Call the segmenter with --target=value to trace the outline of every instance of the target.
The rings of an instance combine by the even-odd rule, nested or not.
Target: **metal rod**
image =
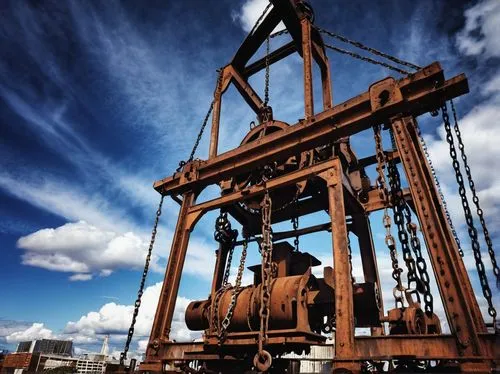
[[[273,233],[273,242],[290,238],[318,232],[323,231],[330,231],[331,223],[327,223],[321,224],[308,227],[302,229],[286,231]],[[249,242],[255,242],[261,239],[257,237],[253,237],[246,241]],[[236,246],[242,245],[244,240],[240,240],[235,243]]]

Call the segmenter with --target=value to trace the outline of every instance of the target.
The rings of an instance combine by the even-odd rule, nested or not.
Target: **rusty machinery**
[[[308,351],[311,345],[325,345],[326,333],[334,333],[333,369],[337,372],[435,370],[489,372],[500,358],[498,334],[488,332],[461,257],[461,249],[415,118],[425,113],[442,113],[483,290],[492,318],[496,317],[467,198],[452,135],[447,102],[469,91],[464,74],[446,80],[438,62],[422,68],[395,58],[314,26],[312,9],[306,2],[294,0],[272,0],[230,63],[220,70],[213,101],[190,158],[171,176],[156,182],[153,187],[163,196],[171,196],[181,206],[160,298],[142,370],[149,372],[296,372],[296,367],[281,357],[284,353]],[[204,331],[201,342],[177,343],[169,338],[173,314],[190,234],[204,213],[220,209],[216,224],[215,239],[219,244],[209,298],[190,303],[184,316],[190,330]],[[305,118],[294,125],[275,120],[268,102],[269,66],[295,52],[303,57]],[[371,85],[366,92],[341,104],[333,105],[329,65],[324,47],[385,66],[406,75],[401,79],[387,78]],[[218,155],[219,122],[222,96],[232,82],[259,119],[237,148]],[[382,209],[387,248],[391,258],[395,306],[385,315],[382,303],[379,275],[368,214]],[[301,251],[298,244],[299,236],[324,230],[331,231],[334,262],[323,268],[323,277],[313,276],[311,268],[321,263],[312,254]],[[400,68],[323,43],[322,33],[347,42],[399,64],[417,70],[411,74]],[[374,131],[374,156],[358,159],[350,146],[349,137],[370,128]],[[253,285],[241,285],[248,243],[258,241],[262,259],[261,264],[248,267],[254,274]],[[433,296],[430,292],[429,271],[434,274],[451,333],[442,334],[440,320],[433,311]],[[358,238],[364,282],[355,282],[352,273],[349,231]],[[319,113],[313,109],[312,62],[317,62],[321,73],[323,108]],[[211,113],[212,125],[208,160],[194,159],[194,153]],[[328,211],[330,222],[298,229],[298,217],[323,210]],[[266,72],[265,99],[261,99],[248,82],[249,77],[264,68]],[[235,245],[243,247],[235,284],[227,282]],[[221,188],[221,197],[209,201],[195,202],[203,188],[217,183]],[[293,40],[275,51],[269,52],[269,39],[288,32]],[[292,219],[294,230],[274,233],[271,225]],[[250,64],[249,60],[265,42],[267,46],[266,56]],[[390,133],[393,148],[384,150],[381,139],[384,132]],[[377,178],[371,182],[364,169],[376,164]],[[356,327],[370,327],[371,336],[355,336]],[[498,271],[488,233],[484,230],[496,275]],[[231,226],[230,216],[243,226],[241,237]],[[479,207],[469,168],[465,165],[475,203]],[[402,166],[408,187],[402,187],[398,164]],[[425,247],[429,251],[430,267],[426,263],[421,251]],[[287,30],[271,34],[281,20]],[[458,136],[462,159],[466,163],[463,144]],[[160,205],[153,234],[152,246],[161,209]],[[421,243],[417,234],[420,226],[425,243]],[[407,283],[401,277],[403,265],[406,269]],[[295,237],[294,246],[282,240]],[[455,115],[455,133],[460,135]],[[389,208],[393,213],[394,223],[388,213]],[[486,228],[480,211],[481,224]]]

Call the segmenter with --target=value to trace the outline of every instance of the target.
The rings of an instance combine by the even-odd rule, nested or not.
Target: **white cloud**
[[[48,339],[53,338],[52,330],[45,328],[43,323],[33,323],[31,326],[24,330],[13,332],[5,337],[8,343],[17,343],[23,341],[27,341],[37,339]]]
[[[128,331],[132,317],[133,309],[133,305],[123,305],[112,302],[104,305],[97,311],[91,311],[84,315],[77,322],[68,322],[64,330],[65,334],[95,339],[98,335],[109,334],[120,337]],[[160,282],[146,288],[143,295],[140,309],[135,328],[135,336],[140,347],[144,347],[147,342],[144,338],[149,336],[155,314],[162,285]],[[190,341],[198,334],[187,329],[184,320],[184,315],[187,305],[192,301],[180,295],[177,300],[173,318],[171,338],[180,341]]]
[[[87,281],[92,279],[93,277],[93,275],[92,274],[84,273],[78,273],[71,275],[69,278],[70,281]]]
[[[252,30],[256,22],[262,14],[269,2],[268,0],[246,0],[238,12],[233,13],[232,17],[234,21],[239,23],[244,31],[248,32]],[[274,31],[278,31],[284,29],[284,25],[281,21]],[[271,7],[268,12],[273,8]]]
[[[489,57],[500,57],[500,38],[497,36],[500,35],[500,2],[496,0],[484,0],[465,11],[466,22],[464,28],[457,36],[457,43],[459,48],[462,53],[475,56],[482,55]]]
[[[110,335],[110,343],[115,346],[111,348],[122,349],[132,318],[133,305],[125,305],[112,302],[104,304],[98,311],[91,311],[82,316],[76,321],[69,321],[61,333],[56,333],[45,327],[43,323],[34,323],[30,325],[18,324],[8,329],[0,330],[8,343],[17,343],[21,341],[46,338],[65,339],[72,340],[80,352],[89,351],[81,346],[91,347],[96,350],[103,339],[104,335]],[[137,352],[143,352],[146,348],[161,290],[162,283],[160,282],[146,288],[143,295],[141,306],[135,327],[134,340],[137,345]],[[185,326],[184,315],[187,305],[192,301],[180,295],[177,300],[172,323],[171,339],[178,341],[191,341],[201,334],[191,331]]]
[[[148,246],[147,242],[142,238],[131,232],[120,234],[116,232],[103,230],[84,221],[74,222],[52,229],[44,229],[20,238],[17,243],[18,247],[27,251],[22,255],[22,264],[39,267],[50,270],[75,273],[69,279],[82,281],[92,279],[92,272],[96,272],[103,276],[109,276],[114,269],[123,268],[141,268],[144,264]],[[151,265],[152,269],[159,270],[158,256],[153,253]]]

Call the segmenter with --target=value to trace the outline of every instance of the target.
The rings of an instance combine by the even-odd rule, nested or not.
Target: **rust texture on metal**
[[[285,353],[310,351],[311,347],[327,344],[327,336],[332,336],[335,343],[331,361],[334,372],[358,373],[369,368],[391,368],[403,372],[432,369],[431,362],[437,362],[439,369],[486,372],[500,360],[499,335],[488,332],[451,227],[433,171],[421,142],[416,116],[437,110],[447,101],[468,92],[467,78],[462,74],[446,80],[440,63],[435,62],[400,79],[389,77],[374,83],[364,93],[334,106],[329,63],[320,31],[313,23],[313,10],[301,0],[270,0],[270,4],[230,62],[220,70],[211,107],[212,121],[208,158],[204,160],[189,158],[172,176],[156,181],[153,187],[160,193],[171,197],[181,205],[164,280],[144,362],[139,369],[144,372],[244,372],[254,369],[260,372],[295,372],[289,359],[282,358]],[[191,232],[206,212],[220,210],[214,237],[218,243],[210,291],[206,299],[192,301],[185,310],[187,328],[204,333],[200,342],[177,343],[170,336],[176,302]],[[269,81],[266,77],[264,101],[248,81],[249,77],[297,51],[303,60],[304,119],[293,125],[273,119],[269,99]],[[259,120],[235,149],[218,154],[222,97],[232,83]],[[385,273],[379,268],[369,214],[384,209],[384,225],[387,232],[386,243],[391,255],[396,306],[385,312],[382,300],[381,278]],[[325,263],[322,272],[312,271],[322,263],[314,256],[315,247],[304,250],[300,236],[321,232],[330,232],[333,263]],[[423,260],[416,232],[422,230],[430,265],[416,273],[416,288],[404,287],[400,269],[406,266],[409,275],[412,260],[409,243],[420,267]],[[440,318],[433,311],[428,285],[422,280],[424,269],[432,269],[441,301],[451,333],[442,333]],[[249,63],[281,21],[293,41]],[[374,155],[358,159],[349,138],[371,127],[375,128]],[[253,283],[241,285],[249,243],[257,243],[263,262],[246,267],[253,273]],[[313,63],[317,63],[321,74],[322,112],[315,111],[313,103]],[[300,217],[326,211],[329,221],[299,228]],[[394,222],[398,235],[392,236],[388,208],[401,209],[405,208],[405,222]],[[221,196],[197,203],[197,198],[206,187],[216,184],[221,188]],[[362,276],[354,276],[351,242],[355,238],[359,250]],[[228,283],[236,252],[241,254],[235,284]],[[294,230],[274,232],[272,225],[292,220]],[[392,134],[393,149],[383,149],[381,133]],[[375,165],[380,177],[372,182],[365,169]],[[356,328],[369,328],[370,336],[356,336]],[[231,219],[242,225],[242,232],[231,229]],[[399,178],[397,163],[404,173],[404,187]],[[397,261],[400,243],[403,257]],[[420,294],[424,297],[425,307],[420,305]],[[419,222],[412,224],[410,216],[415,216]]]

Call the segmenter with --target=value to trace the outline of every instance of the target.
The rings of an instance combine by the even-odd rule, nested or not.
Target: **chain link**
[[[492,301],[492,296],[485,270],[484,264],[481,257],[481,252],[476,228],[474,226],[473,218],[467,197],[464,182],[463,176],[461,172],[453,137],[451,127],[449,116],[446,103],[442,105],[442,114],[446,135],[446,139],[449,145],[450,151],[450,155],[452,159],[452,165],[455,172],[455,176],[459,187],[459,192],[471,242],[473,252],[483,294],[488,304],[488,313],[493,319],[493,325],[495,326],[497,312],[494,307]]]
[[[229,247],[228,255],[226,265],[225,271],[222,282],[222,285],[225,286],[228,282],[232,260],[236,239],[238,235],[238,231],[231,228],[231,224],[227,217],[227,212],[223,212],[221,211],[219,216],[216,220],[215,225],[214,239],[221,244],[221,246]]]
[[[160,203],[157,209],[154,223],[152,231],[151,238],[147,254],[139,288],[136,301],[135,301],[131,324],[128,331],[127,339],[125,344],[124,351],[120,355],[120,366],[124,367],[124,362],[125,362],[134,333],[135,325],[139,310],[144,289],[145,283],[149,268],[152,252],[156,238],[159,219],[161,215],[162,211],[162,207],[164,199],[164,195],[161,195]]]
[[[270,64],[269,60],[270,48],[270,37],[268,36],[266,40],[266,46],[265,67],[265,81],[264,102],[264,107],[267,107],[269,102],[269,92],[270,72]]]
[[[231,322],[234,311],[236,304],[237,299],[240,293],[243,289],[241,285],[247,253],[248,243],[248,238],[245,237],[242,248],[242,252],[239,265],[234,287],[233,286],[232,293],[230,303],[228,309],[219,329],[219,344],[222,344],[224,341],[226,336],[226,332]]]
[[[431,171],[435,184],[437,187],[438,191],[446,217],[446,219],[451,229],[454,239],[457,244],[458,250],[461,257],[463,257],[464,253],[461,247],[461,243],[456,230],[453,224],[450,213],[449,213],[443,192],[429,153],[425,140],[418,125],[416,126],[417,133],[423,150]]]
[[[349,230],[347,233],[347,240],[348,258],[349,263],[351,278],[351,280],[353,284],[355,283],[355,279],[353,275],[352,256],[352,251],[350,238],[349,234]]]
[[[270,292],[273,273],[272,264],[272,257],[273,247],[271,222],[272,202],[268,190],[266,189],[261,208],[262,220],[262,231],[261,252],[262,256],[261,277],[260,308],[260,327],[258,339],[258,352],[254,359],[254,363],[259,362],[271,363],[269,353],[264,350],[264,346],[267,341],[267,335],[270,312]]]
[[[344,49],[337,47],[324,43],[324,46],[329,49],[330,49],[339,53],[348,55],[351,57],[376,65],[382,66],[386,68],[397,72],[404,75],[408,75],[411,74],[410,72],[391,65],[384,62],[372,59]]]
[[[403,211],[405,203],[404,198],[401,197],[402,193],[398,169],[394,162],[391,161],[387,163],[388,167],[389,184],[391,188],[391,198],[394,221],[397,227],[399,243],[400,241],[404,261],[407,268],[407,289],[419,289],[419,281],[416,274],[416,268],[415,261],[411,254],[409,239],[405,224]]]
[[[488,247],[488,251],[496,278],[497,286],[500,284],[500,271],[495,258],[495,254],[492,241],[489,234],[484,217],[484,213],[480,206],[479,198],[477,194],[471,172],[465,152],[465,148],[463,142],[460,129],[458,123],[455,107],[453,101],[451,101],[451,106],[454,119],[454,129],[458,143],[458,145],[466,174],[468,179],[469,186],[473,196],[472,200],[476,208],[476,212],[482,227],[485,241]]]
[[[293,229],[296,234],[294,241],[294,247],[296,252],[299,252],[299,236],[298,232],[299,224],[299,200],[298,202],[299,189],[297,185],[297,190],[294,199],[293,199],[295,211],[295,216],[291,218]]]
[[[401,242],[401,236],[406,240],[405,247],[402,241],[403,254],[408,270],[408,288],[417,290],[423,295],[425,312],[432,317],[433,309],[433,298],[430,287],[430,277],[427,270],[427,264],[422,254],[420,241],[417,235],[417,225],[412,222],[412,215],[409,207],[403,196],[400,173],[395,162],[391,161],[389,164],[389,178],[392,180],[391,189],[393,200],[393,208],[397,208],[394,214],[394,219],[398,226],[399,233],[404,232],[404,234],[399,236]],[[391,128],[390,132],[392,145],[395,150],[396,147],[394,136]],[[408,245],[410,245],[415,256],[415,260],[411,255]],[[415,282],[415,288],[410,286],[411,281]],[[415,293],[419,303],[420,301],[420,295]]]
[[[396,281],[396,285],[393,289],[393,294],[395,301],[396,308],[400,307],[404,307],[404,293],[405,289],[402,285],[401,278],[402,269],[399,268],[396,245],[395,240],[391,233],[391,219],[389,215],[387,206],[389,202],[387,186],[384,170],[386,163],[382,142],[381,129],[380,125],[373,126],[376,149],[377,171],[378,175],[376,180],[376,184],[379,191],[381,200],[385,201],[384,212],[382,221],[386,232],[385,241],[390,253],[392,269],[392,278]]]
[[[219,90],[222,83],[222,76],[223,68],[218,69],[218,77],[216,87],[214,94],[214,98],[211,103],[207,112],[192,149],[189,157],[187,161],[180,161],[177,169],[175,170],[178,172],[189,162],[193,161],[196,151],[199,145],[205,129],[209,119],[214,107],[215,101],[215,96],[218,95]]]
[[[373,48],[367,46],[357,41],[351,40],[343,36],[326,30],[316,26],[316,28],[319,32],[327,35],[341,41],[352,45],[376,55],[383,57],[395,63],[408,67],[412,69],[417,70],[421,69],[421,67],[409,62],[402,60],[398,58],[377,50]]]

